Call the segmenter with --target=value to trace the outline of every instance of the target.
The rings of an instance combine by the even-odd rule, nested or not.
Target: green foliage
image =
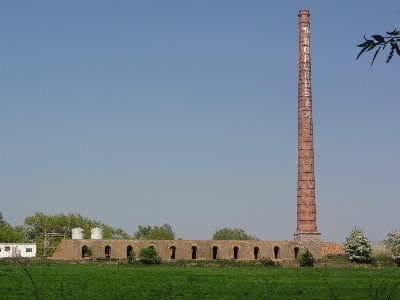
[[[136,252],[135,254],[134,250],[130,250],[128,254],[128,257],[127,257],[130,262],[134,262],[136,257]]]
[[[383,242],[386,248],[390,250],[392,252],[391,256],[392,260],[396,263],[397,266],[400,266],[400,232],[396,230],[395,230],[388,233],[385,240]]]
[[[275,263],[271,258],[265,258],[264,257],[260,258],[260,260],[261,264],[265,267],[278,267],[280,266],[279,263]]]
[[[315,260],[313,254],[307,249],[304,250],[300,256],[299,260],[300,262],[300,267],[314,267],[314,264]]]
[[[187,259],[183,259],[181,258],[176,260],[176,264],[182,267],[182,266],[186,266],[188,264],[188,260]]]
[[[392,259],[390,254],[388,253],[381,252],[377,253],[373,252],[373,255],[371,263],[373,266],[378,267],[382,266],[383,267],[395,267],[396,265],[394,261]]]
[[[375,52],[371,63],[371,67],[376,57],[380,50],[380,49],[384,50],[389,43],[391,49],[387,58],[386,63],[388,63],[392,58],[395,51],[400,57],[400,50],[398,44],[396,43],[400,41],[400,32],[395,29],[391,32],[386,32],[387,36],[376,35],[372,35],[372,39],[368,39],[364,36],[365,42],[361,44],[357,45],[357,46],[362,48],[357,57],[356,60],[365,52],[367,52],[373,49],[378,46],[379,46]]]
[[[175,235],[173,231],[171,226],[167,223],[165,223],[162,227],[154,226],[152,230],[150,230],[148,237],[149,240],[173,240],[175,239]]]
[[[26,217],[24,221],[23,232],[24,240],[38,244],[37,245],[37,255],[39,256],[43,254],[45,238],[44,239],[45,231],[49,231],[65,235],[65,238],[72,238],[72,229],[77,227],[84,229],[84,238],[89,240],[91,233],[91,229],[94,228],[99,227],[103,229],[103,237],[106,239],[132,239],[126,232],[119,228],[114,228],[99,221],[88,219],[77,213],[76,214],[70,213],[68,215],[60,214],[50,216],[38,211],[35,215]],[[59,244],[63,237],[55,237],[51,239],[51,245],[55,247]],[[46,250],[46,256],[51,256],[55,248],[53,248]]]
[[[369,239],[365,235],[361,229],[354,228],[350,233],[348,237],[345,238],[345,242],[343,244],[344,251],[349,255],[349,260],[354,262],[361,263],[367,263],[371,262],[372,258],[372,252],[371,243]]]
[[[326,261],[326,260],[334,262],[348,262],[349,260],[349,258],[347,254],[338,254],[334,255],[330,254],[332,255],[328,255],[323,258],[322,261]]]
[[[70,213],[67,215],[61,214],[50,216],[45,215],[41,212],[37,212],[34,216],[29,216],[25,218],[24,223],[25,230],[27,239],[33,242],[39,237],[44,235],[45,230],[54,230],[54,232],[65,234],[66,238],[72,238],[72,229],[80,227],[84,229],[84,238],[86,239],[90,238],[91,229],[94,228],[99,227],[103,229],[103,235],[105,239],[132,239],[126,232],[119,228],[114,228],[99,221],[88,219],[79,214],[74,214]]]
[[[159,264],[161,263],[161,259],[158,255],[153,247],[145,247],[147,248],[142,248],[139,253],[139,257],[140,261],[146,264]]]
[[[243,229],[236,228],[230,229],[232,228],[222,228],[224,229],[217,230],[213,235],[213,240],[258,240],[257,236],[252,236],[246,233]]]
[[[13,228],[14,227],[2,226],[4,227],[0,227],[0,242],[5,243],[18,243],[23,242],[23,233],[20,226]]]
[[[23,227],[19,226],[17,226],[13,228],[9,223],[4,220],[1,211],[0,214],[0,242],[5,243],[19,243],[24,241],[24,236]]]
[[[159,227],[154,225],[153,229],[151,226],[143,227],[139,225],[138,230],[134,233],[134,237],[135,239],[148,240],[174,240],[175,238],[175,234],[172,229],[172,227],[168,224],[170,223],[165,223],[165,224]]]
[[[134,234],[134,239],[141,240],[147,240],[150,232],[152,228],[151,226],[144,227],[140,225],[139,224],[138,229]]]
[[[91,247],[90,246],[86,246],[86,244],[83,248],[83,252],[85,253],[87,257],[92,257],[92,253],[93,251]]]
[[[5,227],[11,227],[11,225],[3,219],[2,213],[0,211],[0,228]]]

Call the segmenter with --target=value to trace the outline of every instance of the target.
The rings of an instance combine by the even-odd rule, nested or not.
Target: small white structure
[[[103,229],[101,228],[94,228],[92,229],[91,230],[91,239],[99,240],[103,239]]]
[[[84,239],[84,229],[80,228],[73,228],[72,231],[72,239]]]
[[[36,244],[10,243],[0,243],[0,258],[13,257],[11,256],[18,257],[36,257]]]

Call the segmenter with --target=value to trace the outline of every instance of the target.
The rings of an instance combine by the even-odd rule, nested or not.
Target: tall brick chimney
[[[317,230],[316,219],[315,185],[314,166],[314,156],[313,133],[311,75],[310,29],[309,14],[309,10],[300,10],[298,15],[299,19],[299,67],[298,90],[298,176],[297,199],[297,227],[294,236],[296,241],[313,241],[317,243],[319,249],[320,238],[320,234]]]

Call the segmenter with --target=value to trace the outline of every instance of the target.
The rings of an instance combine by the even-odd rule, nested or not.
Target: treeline
[[[176,235],[169,223],[159,226],[141,226],[140,224],[132,237],[122,229],[110,226],[98,220],[91,220],[77,213],[50,215],[46,215],[42,212],[38,212],[33,215],[25,218],[23,225],[13,227],[3,219],[2,213],[0,211],[0,243],[36,243],[37,247],[37,256],[43,256],[44,252],[47,256],[51,256],[62,239],[72,239],[72,228],[80,228],[84,229],[84,239],[91,239],[91,229],[97,227],[103,229],[103,239],[128,239],[151,240],[172,240],[176,239]],[[249,235],[244,230],[237,228],[224,228],[214,232],[212,239],[217,240],[259,240],[256,236]],[[59,234],[54,237],[53,233]]]
[[[63,238],[69,239],[72,238],[72,229],[80,227],[80,228],[84,229],[84,238],[86,239],[90,238],[91,230],[93,228],[98,227],[103,229],[103,237],[106,239],[132,239],[132,237],[120,228],[114,228],[100,221],[88,219],[77,213],[50,215],[45,215],[44,213],[40,212],[35,213],[35,215],[26,217],[22,226],[17,226],[13,227],[3,219],[2,213],[0,211],[0,242],[5,243],[36,243],[37,247],[37,255],[39,256],[43,255],[43,248],[47,247],[46,256],[50,256]],[[45,233],[57,233],[61,236],[49,236],[47,239],[47,243],[45,245]]]

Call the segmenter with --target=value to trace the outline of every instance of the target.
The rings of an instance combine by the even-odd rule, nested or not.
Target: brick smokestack
[[[309,10],[300,10],[298,15],[299,19],[299,67],[298,90],[298,177],[297,200],[297,227],[295,236],[304,233],[315,233],[318,235],[316,223],[315,179],[314,174],[314,155],[312,109],[311,74],[310,29],[309,15]]]

